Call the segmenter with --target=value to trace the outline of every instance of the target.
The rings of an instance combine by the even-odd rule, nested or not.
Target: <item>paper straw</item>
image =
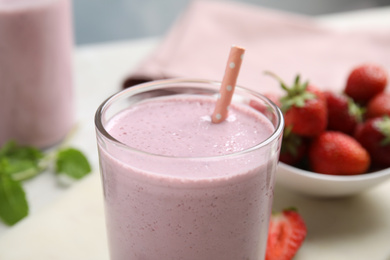
[[[232,46],[230,52],[224,76],[221,84],[220,91],[220,95],[217,101],[215,109],[212,115],[212,123],[219,123],[223,121],[227,118],[228,114],[228,109],[231,102],[235,87],[242,61],[245,50],[244,48],[236,46]]]

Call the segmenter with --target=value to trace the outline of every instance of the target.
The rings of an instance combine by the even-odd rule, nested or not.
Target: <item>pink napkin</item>
[[[140,82],[158,79],[181,77],[187,77],[217,80],[222,79],[231,44],[244,47],[246,51],[237,84],[268,93],[281,91],[277,82],[262,72],[269,70],[277,74],[289,84],[299,72],[303,80],[308,80],[317,87],[336,90],[344,87],[347,75],[352,67],[361,63],[370,62],[380,64],[390,71],[390,26],[380,31],[365,31],[345,32],[328,29],[321,26],[310,18],[244,4],[222,1],[194,1],[182,15],[155,51],[141,63],[137,69],[131,73],[124,83],[124,88]]]

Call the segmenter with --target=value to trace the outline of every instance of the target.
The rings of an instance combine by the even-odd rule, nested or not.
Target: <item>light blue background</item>
[[[73,12],[74,16],[75,40],[78,45],[82,44],[139,38],[142,37],[161,36],[168,30],[178,16],[185,8],[189,4],[191,0],[73,0]],[[239,1],[255,5],[299,13],[299,14],[314,15],[342,12],[347,11],[368,8],[385,5],[390,5],[390,0],[229,0],[232,1]]]

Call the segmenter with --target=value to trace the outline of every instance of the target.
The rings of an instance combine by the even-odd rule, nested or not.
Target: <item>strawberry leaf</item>
[[[381,120],[376,124],[376,126],[379,130],[384,136],[380,144],[383,146],[389,145],[390,143],[390,118],[387,116],[383,116]]]
[[[358,122],[362,122],[363,120],[363,116],[366,111],[366,109],[360,106],[355,102],[354,102],[352,98],[348,97],[347,100],[348,106],[348,110],[349,114],[356,118]]]
[[[275,74],[271,72],[266,71],[265,74],[269,75],[277,80],[280,84],[283,90],[284,90],[288,93],[280,99],[281,105],[281,109],[284,113],[293,106],[298,107],[304,107],[307,100],[314,99],[318,97],[313,93],[306,90],[310,82],[307,81],[303,83],[300,82],[300,75],[298,74],[295,78],[293,85],[289,87],[284,83],[282,79]]]
[[[284,112],[288,110],[293,106],[301,108],[302,107],[304,107],[307,100],[315,99],[316,97],[316,95],[314,93],[306,91],[305,91],[295,95],[294,96],[290,96],[288,95],[281,98],[280,101],[282,105],[281,109]]]

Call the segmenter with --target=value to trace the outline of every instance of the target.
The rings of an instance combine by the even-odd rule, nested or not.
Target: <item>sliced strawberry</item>
[[[364,112],[364,109],[358,105],[349,97],[343,94],[329,91],[325,91],[324,94],[326,98],[327,103],[328,115],[328,124],[327,129],[329,130],[340,131],[349,135],[353,135],[354,131],[357,126],[362,120]]]
[[[377,95],[371,99],[367,105],[367,112],[366,114],[367,118],[371,118],[384,116],[385,115],[390,116],[390,93],[382,92]]]
[[[372,98],[376,95],[384,91],[388,81],[388,76],[386,70],[382,67],[375,64],[362,64],[362,65],[355,67],[349,74],[344,92],[353,99],[357,103],[365,105]]]
[[[302,217],[296,210],[292,209],[286,209],[279,213],[272,214],[270,221],[268,236],[266,255],[265,260],[288,260],[292,259],[298,250],[301,246],[306,236],[307,232],[307,228],[305,223]]]

